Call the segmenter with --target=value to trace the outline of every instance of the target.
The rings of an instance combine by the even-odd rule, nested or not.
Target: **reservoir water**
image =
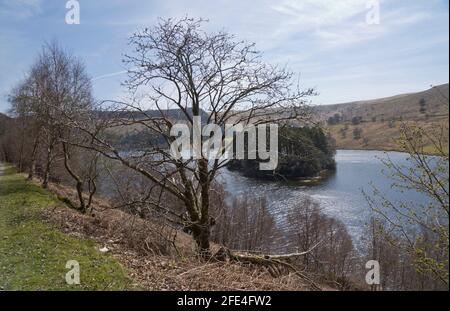
[[[389,157],[394,164],[408,166],[407,154],[396,152],[352,150],[338,150],[336,154],[337,169],[335,173],[319,183],[310,186],[299,182],[274,182],[257,180],[245,177],[234,171],[223,170],[220,177],[227,191],[233,196],[248,195],[256,198],[265,197],[269,206],[270,213],[275,216],[278,226],[282,229],[287,213],[293,208],[307,196],[318,202],[325,214],[335,217],[344,223],[355,241],[360,239],[366,225],[370,219],[372,212],[363,193],[372,194],[374,186],[381,191],[386,198],[393,202],[411,202],[415,204],[428,202],[428,197],[415,191],[401,192],[397,189],[391,187],[392,181],[381,159]]]

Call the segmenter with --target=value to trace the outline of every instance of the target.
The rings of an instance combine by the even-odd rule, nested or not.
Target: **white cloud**
[[[429,12],[423,12],[417,11],[410,9],[398,9],[390,12],[386,12],[383,16],[382,22],[394,26],[403,26],[412,25],[429,19],[433,17]]]
[[[0,37],[0,101],[7,90],[27,68],[35,54],[42,38],[49,39],[58,35],[64,44],[74,47],[76,53],[86,59],[89,69],[93,72],[96,94],[104,98],[121,97],[123,88],[119,86],[125,75],[119,61],[121,53],[127,53],[125,43],[129,33],[141,26],[151,26],[157,21],[157,17],[202,17],[211,20],[205,27],[208,31],[222,29],[234,34],[240,39],[246,39],[257,43],[257,48],[264,52],[265,61],[285,65],[294,71],[302,73],[301,82],[308,86],[317,85],[321,94],[320,101],[325,102],[346,101],[352,92],[352,97],[364,96],[364,92],[390,93],[394,88],[403,89],[403,84],[426,85],[448,78],[448,60],[443,58],[448,52],[448,10],[442,10],[444,0],[413,1],[409,0],[381,0],[381,24],[368,26],[366,19],[368,0],[193,0],[189,1],[169,0],[133,0],[83,1],[84,27],[75,29],[71,27],[53,28],[56,23],[62,23],[63,6],[58,10],[50,9],[55,5],[39,0],[0,0],[0,23],[3,28]],[[41,15],[52,25],[38,28],[31,16]],[[100,39],[94,42],[73,34],[83,32],[92,37],[98,35]],[[377,87],[368,86],[375,80]],[[35,43],[34,50],[29,47],[31,42]],[[17,20],[21,23],[10,23]]]
[[[347,23],[347,24],[330,28],[320,29],[315,32],[316,36],[320,39],[321,46],[327,47],[331,47],[344,46],[354,44],[368,40],[375,39],[387,32],[387,28],[382,25],[369,25],[365,23]]]
[[[41,7],[42,3],[41,0],[3,0],[0,4],[0,16],[11,17],[17,19],[21,19],[28,18],[34,15],[41,13]]]
[[[284,0],[281,4],[272,6],[273,10],[291,17],[291,21],[298,26],[306,27],[310,28],[324,26],[330,26],[338,24],[366,11],[366,6],[367,0],[341,0],[337,1],[319,0],[306,0],[302,1],[290,0]]]
[[[272,38],[277,41],[279,46],[283,46],[288,42],[293,45],[298,44],[300,38],[309,37],[311,43],[316,44],[316,48],[326,48],[352,44],[369,39],[374,38],[381,34],[381,27],[370,27],[365,23],[367,8],[367,0],[341,0],[337,1],[319,0],[304,0],[300,1],[292,0],[284,0],[279,4],[270,6],[270,9],[276,13],[276,20],[273,24],[278,25],[271,35]]]

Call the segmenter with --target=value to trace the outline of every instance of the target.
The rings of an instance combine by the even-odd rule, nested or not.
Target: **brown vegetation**
[[[109,111],[101,111],[107,103],[97,103],[92,99],[90,81],[81,62],[54,44],[46,45],[26,79],[11,92],[12,118],[0,118],[0,160],[15,164],[20,172],[27,172],[30,179],[53,191],[73,209],[58,207],[45,211],[47,221],[68,233],[94,239],[121,258],[144,287],[150,289],[230,289],[287,290],[324,289],[323,284],[342,289],[366,288],[361,275],[364,260],[377,258],[386,268],[395,267],[403,272],[399,288],[397,270],[383,288],[409,289],[406,284],[422,289],[449,287],[436,282],[448,277],[448,138],[433,144],[433,152],[440,151],[443,162],[437,173],[447,170],[446,178],[436,177],[436,171],[426,165],[423,156],[433,138],[426,127],[419,128],[422,134],[419,149],[414,136],[408,136],[408,121],[397,129],[398,114],[391,102],[406,101],[404,96],[365,105],[359,103],[341,106],[343,117],[333,123],[335,144],[354,142],[355,146],[387,148],[386,141],[399,133],[405,135],[403,143],[396,146],[423,164],[418,170],[422,175],[403,176],[403,180],[419,186],[417,190],[432,193],[440,186],[437,205],[446,213],[447,226],[432,226],[421,218],[415,221],[429,231],[413,232],[421,238],[408,241],[409,235],[388,235],[403,242],[396,244],[393,250],[378,241],[389,236],[371,235],[372,247],[364,254],[358,253],[344,225],[335,219],[326,216],[312,200],[297,202],[287,220],[291,230],[287,236],[280,231],[265,202],[249,195],[244,198],[232,198],[222,190],[216,179],[219,170],[225,167],[226,161],[218,160],[210,161],[203,153],[199,159],[181,159],[166,151],[175,138],[170,134],[174,121],[170,107],[175,107],[191,131],[195,126],[193,118],[209,112],[206,123],[223,126],[228,122],[250,124],[305,122],[309,116],[303,100],[315,92],[310,89],[303,91],[291,83],[292,73],[263,63],[252,44],[237,42],[227,33],[205,33],[201,27],[203,21],[185,18],[178,21],[166,20],[151,29],[144,29],[131,37],[135,53],[125,59],[130,65],[128,85],[131,91],[143,91],[156,109],[156,114],[144,109],[138,98],[126,103],[113,102]],[[146,129],[164,141],[164,146],[149,141],[135,150],[124,149],[114,132],[128,128],[131,132],[138,127]],[[437,114],[438,106],[426,98],[418,100],[413,112],[402,102],[395,107],[405,107],[403,117],[420,114],[419,123],[432,117],[448,121],[448,96],[446,118]],[[173,86],[169,91],[158,84],[161,79]],[[391,119],[376,121],[389,113]],[[381,117],[376,105],[385,111]],[[381,256],[386,249],[391,256]],[[427,206],[420,211],[427,215]],[[109,200],[101,199],[100,192]],[[405,268],[410,263],[415,269]],[[435,245],[430,249],[423,245]]]
[[[402,151],[396,141],[401,135],[401,125],[406,122],[420,127],[427,131],[437,126],[448,124],[448,107],[449,85],[443,84],[422,92],[401,95],[380,99],[341,104],[317,106],[313,107],[317,121],[323,123],[335,141],[337,149],[393,150]],[[434,153],[432,142],[428,141],[424,152]],[[361,135],[355,139],[353,133],[355,129],[362,129]]]
[[[264,265],[236,261],[230,262],[212,259],[206,262],[196,256],[196,245],[191,236],[185,233],[148,219],[144,220],[138,216],[115,209],[109,208],[107,201],[97,199],[94,204],[95,212],[89,215],[83,214],[62,205],[47,209],[43,214],[47,221],[68,234],[95,240],[108,251],[113,253],[131,272],[131,276],[141,287],[151,290],[320,290],[329,290],[333,287],[313,285],[305,279],[305,275],[300,276],[290,273],[274,277]],[[50,183],[48,188],[65,201],[77,200],[76,190],[59,185]],[[220,246],[213,244],[213,250],[218,251]]]

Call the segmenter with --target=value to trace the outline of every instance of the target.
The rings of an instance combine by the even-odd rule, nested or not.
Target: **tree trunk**
[[[86,211],[86,207],[83,196],[83,184],[81,181],[77,181],[76,186],[78,196],[80,204],[79,208],[82,213],[85,213]]]
[[[42,187],[47,189],[50,176],[50,171],[52,163],[53,149],[53,144],[50,144],[48,148],[47,149],[47,160],[44,174],[43,178]]]
[[[210,221],[203,222],[203,218],[199,216],[197,211],[194,206],[196,205],[193,202],[194,198],[192,196],[192,200],[188,200],[185,204],[189,217],[189,222],[186,228],[190,230],[195,241],[197,245],[197,249],[200,256],[206,259],[209,259],[211,255],[210,250],[210,246],[209,242],[210,238]]]
[[[39,130],[38,132],[33,145],[33,149],[32,151],[30,164],[29,171],[28,180],[32,180],[33,179],[36,165],[36,158],[39,142]]]
[[[178,167],[179,169],[180,176],[185,188],[185,196],[186,198],[184,202],[187,212],[190,221],[187,223],[186,227],[192,234],[197,246],[199,255],[204,258],[207,259],[211,257],[210,246],[210,222],[208,210],[209,210],[209,196],[204,194],[206,189],[209,189],[209,183],[205,183],[205,176],[204,170],[205,166],[199,163],[199,167],[201,188],[201,194],[202,196],[200,204],[200,209],[198,209],[197,199],[195,195],[192,191],[192,184],[188,179],[182,166]]]
[[[200,254],[203,257],[210,257],[210,235],[211,223],[209,215],[210,196],[209,198],[210,183],[208,173],[208,161],[205,159],[200,159],[198,164],[199,170],[199,179],[201,186],[201,214],[199,226],[199,233],[196,239]]]
[[[210,223],[208,222],[206,223],[200,223],[194,226],[193,231],[193,237],[197,245],[199,255],[203,258],[208,259],[211,257],[210,246]]]
[[[36,165],[36,159],[33,157],[31,161],[30,167],[29,169],[28,180],[32,180],[33,179]]]
[[[83,213],[87,212],[86,211],[86,205],[83,196],[83,182],[81,179],[72,169],[69,162],[69,154],[66,143],[62,143],[63,150],[64,156],[64,164],[67,171],[76,182],[76,186],[78,198],[80,203],[79,210]]]
[[[93,177],[88,183],[88,187],[89,195],[87,204],[85,206],[85,211],[86,211],[90,210],[92,213],[92,207],[91,207],[93,200],[93,198],[97,190],[96,182],[95,181],[95,177]]]

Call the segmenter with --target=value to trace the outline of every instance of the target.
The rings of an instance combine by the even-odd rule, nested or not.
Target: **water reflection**
[[[425,195],[412,191],[401,192],[391,187],[392,181],[383,171],[385,167],[380,159],[388,157],[397,165],[408,165],[407,154],[396,152],[350,150],[339,150],[336,155],[337,171],[321,183],[307,186],[302,183],[294,182],[278,182],[260,181],[244,177],[237,172],[223,170],[219,178],[223,183],[227,191],[233,196],[248,195],[266,198],[271,212],[276,218],[280,228],[285,227],[286,217],[290,209],[303,200],[305,196],[309,196],[319,203],[325,213],[342,221],[347,227],[354,240],[359,240],[363,232],[365,224],[370,220],[371,211],[362,191],[371,194],[373,189],[371,184],[380,190],[386,198],[392,201],[412,202],[416,204],[429,202]]]

